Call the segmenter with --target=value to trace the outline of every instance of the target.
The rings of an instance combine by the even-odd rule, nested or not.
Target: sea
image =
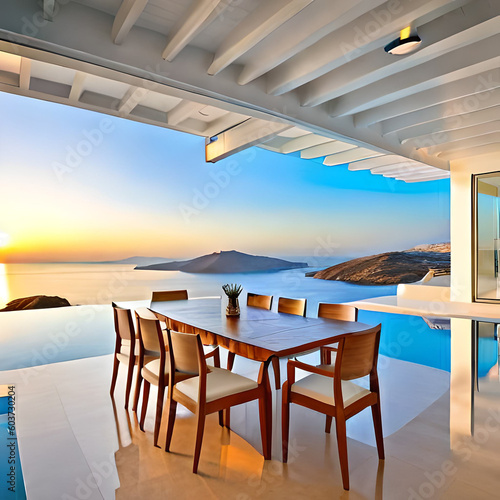
[[[136,270],[132,264],[62,263],[0,264],[0,308],[12,299],[34,295],[55,295],[66,298],[73,305],[109,304],[113,302],[149,300],[152,290],[187,289],[190,297],[219,296],[223,294],[222,285],[228,283],[242,284],[244,292],[307,299],[307,316],[316,317],[319,302],[337,303],[396,294],[396,286],[363,286],[337,281],[322,280],[306,277],[306,273],[324,268],[346,260],[341,258],[322,258],[306,256],[290,259],[296,261],[314,263],[313,267],[270,272],[223,274],[191,274],[178,271],[164,271]],[[374,325],[382,322],[380,353],[387,356],[444,370],[450,371],[450,331],[432,329],[419,317],[363,311],[359,311],[359,321]]]

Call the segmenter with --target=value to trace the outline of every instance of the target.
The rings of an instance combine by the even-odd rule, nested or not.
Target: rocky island
[[[0,309],[0,312],[15,311],[34,309],[40,309],[62,307],[66,307],[71,305],[67,299],[56,296],[37,295],[35,296],[20,298],[10,301],[4,309]]]
[[[271,272],[297,268],[309,267],[306,262],[294,262],[281,259],[247,254],[233,250],[216,252],[193,259],[184,261],[167,262],[145,266],[136,266],[135,269],[142,270],[151,270],[180,271],[188,273],[234,273],[257,272]]]
[[[424,277],[430,269],[438,269],[445,273],[449,273],[450,267],[450,243],[440,243],[438,244],[420,245],[408,250],[396,252],[390,252],[359,258],[344,262],[320,271],[305,274],[318,279],[334,280],[363,285],[392,285],[404,283],[412,283],[418,281]]]

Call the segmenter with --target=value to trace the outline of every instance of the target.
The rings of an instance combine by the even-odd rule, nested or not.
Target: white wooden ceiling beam
[[[167,113],[167,123],[172,126],[176,126],[177,125],[188,118],[194,113],[198,112],[207,105],[196,102],[184,100],[177,105],[177,106]]]
[[[20,70],[19,83],[19,87],[24,90],[29,90],[31,77],[31,60],[27,58],[23,57],[21,59]]]
[[[252,57],[246,62],[238,79],[238,84],[245,85],[268,72],[330,33],[384,3],[385,0],[353,0],[349,2],[342,0],[315,0],[304,12],[300,13],[293,18],[282,28],[271,34],[252,51]]]
[[[233,62],[251,49],[258,43],[310,4],[313,0],[274,0],[271,2],[264,2],[243,20],[236,27],[221,44],[215,53],[213,61],[208,70],[208,75],[216,75]]]
[[[500,105],[500,89],[494,89],[492,90],[476,94],[469,99],[465,98],[457,99],[425,108],[421,110],[409,113],[393,118],[384,121],[380,123],[382,135],[384,135],[420,124],[429,123],[444,118],[448,118]]]
[[[394,11],[390,0],[378,8],[365,14],[350,23],[331,33],[287,61],[269,73],[267,80],[267,93],[274,95],[281,95],[309,82],[345,64],[345,63],[377,48],[383,51],[383,46],[394,38],[395,34],[404,27],[423,17],[437,18],[443,13],[442,8],[453,10],[457,8],[457,3],[449,0],[439,0],[419,2],[405,2],[399,4],[397,13]],[[367,34],[363,30],[375,24],[377,29]]]
[[[352,171],[366,170],[370,170],[372,168],[397,164],[407,160],[401,156],[393,155],[383,155],[378,157],[357,161],[349,165],[348,169]]]
[[[70,91],[69,100],[73,102],[78,102],[83,92],[84,88],[84,84],[87,74],[79,71],[76,71],[73,80],[72,86]]]
[[[357,146],[337,140],[333,140],[326,143],[305,149],[301,151],[300,156],[303,159],[312,159],[330,155],[350,150],[356,148]]]
[[[457,151],[444,153],[439,157],[451,161],[458,159],[467,158],[484,154],[492,153],[496,153],[500,152],[500,143],[492,143],[494,144],[489,144],[463,149]]]
[[[116,15],[113,23],[111,35],[112,39],[115,44],[121,44],[139,18],[147,4],[149,0],[123,0],[121,5]]]
[[[389,175],[395,172],[410,172],[425,171],[433,168],[417,162],[411,162],[409,159],[408,162],[401,161],[400,163],[389,165],[370,168],[371,173],[376,174],[382,175],[387,174]]]
[[[436,137],[440,137],[444,133],[451,131],[475,126],[491,122],[496,121],[500,115],[500,106],[496,106],[477,111],[472,111],[466,114],[449,117],[443,117],[433,121],[407,128],[396,133],[396,137],[405,145],[409,142],[409,146],[413,146],[417,143],[425,143],[426,140],[432,140]]]
[[[495,132],[500,132],[500,111],[498,115],[499,120],[494,121],[460,129],[445,131],[431,135],[424,136],[417,139],[412,139],[407,141],[406,144],[410,145],[417,150],[424,148],[427,148],[428,153],[433,150],[434,147],[467,139]]]
[[[214,163],[248,148],[266,141],[283,131],[294,126],[281,122],[272,122],[255,118],[252,118],[243,123],[218,135],[215,140],[206,139],[206,161]]]
[[[49,21],[53,21],[56,11],[57,6],[56,1],[57,0],[43,0],[43,18]]]
[[[405,182],[407,183],[426,182],[430,181],[448,179],[449,177],[449,173],[445,173],[441,174],[440,173],[436,173],[436,174],[425,175],[412,177],[406,177],[396,178],[396,180],[400,180]]]
[[[429,154],[437,154],[438,157],[442,157],[452,152],[459,151],[470,148],[473,148],[490,144],[500,143],[500,132],[494,132],[492,133],[483,135],[475,137],[471,137],[463,140],[441,145],[436,147],[432,149],[432,153],[428,151]]]
[[[438,104],[456,99],[462,98],[490,90],[500,87],[500,69],[497,68],[444,85],[438,87],[414,94],[408,97],[358,113],[354,115],[354,122],[356,127],[364,127],[408,113],[416,111]]]
[[[122,115],[127,115],[145,98],[148,93],[148,90],[142,87],[131,87],[125,94],[121,100],[118,106],[118,112]]]
[[[216,135],[222,131],[236,126],[250,117],[242,115],[235,113],[227,113],[227,114],[208,123],[207,124],[204,133],[205,137],[211,137]]]
[[[418,32],[425,45],[421,49],[402,58],[387,55],[380,47],[352,61],[348,62],[340,67],[305,85],[301,90],[301,105],[306,106],[316,106],[325,102],[373,83],[379,80],[416,66],[452,51],[458,47],[462,47],[496,34],[499,30],[499,24],[500,4],[492,5],[486,0],[480,0],[472,4],[467,5],[419,27]]]
[[[324,160],[323,164],[327,166],[334,166],[346,164],[356,161],[375,157],[383,155],[383,153],[378,152],[362,147],[357,148],[353,149],[339,153],[327,156]]]
[[[500,34],[498,34],[454,51],[408,70],[398,73],[397,78],[390,76],[364,88],[359,89],[334,100],[329,103],[329,115],[334,116],[343,116],[356,113],[400,99],[407,97],[415,93],[420,92],[487,71],[497,68],[500,62],[497,48],[500,43]],[[386,92],[389,87],[392,92]]]
[[[284,144],[280,149],[280,153],[287,154],[299,151],[330,142],[332,140],[326,137],[314,134],[311,133],[303,136],[292,139]]]
[[[230,0],[195,0],[189,7],[185,14],[176,24],[172,29],[166,46],[162,53],[162,58],[168,61],[172,61],[187,44],[204,28],[219,15],[230,4]]]

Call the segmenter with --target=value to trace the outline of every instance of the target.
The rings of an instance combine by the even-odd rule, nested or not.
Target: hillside
[[[293,262],[280,259],[263,256],[255,256],[232,250],[217,252],[186,261],[169,262],[144,266],[135,266],[139,270],[153,270],[180,271],[190,273],[231,273],[254,272],[276,271],[288,269],[308,267],[308,264],[304,262]]]
[[[410,283],[418,281],[424,277],[430,269],[450,270],[450,261],[449,244],[440,244],[436,245],[422,245],[406,251],[391,252],[354,259],[308,275],[318,279],[335,280],[364,285],[391,285],[403,283]]]

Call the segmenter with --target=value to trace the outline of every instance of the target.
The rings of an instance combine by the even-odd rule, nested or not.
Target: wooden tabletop
[[[151,303],[151,309],[160,316],[193,327],[206,343],[218,344],[240,355],[260,361],[265,361],[272,356],[283,357],[293,355],[335,342],[344,334],[366,331],[372,327],[364,323],[315,318],[310,318],[280,313],[241,305],[241,317],[225,317],[226,300],[217,298],[205,298]]]

